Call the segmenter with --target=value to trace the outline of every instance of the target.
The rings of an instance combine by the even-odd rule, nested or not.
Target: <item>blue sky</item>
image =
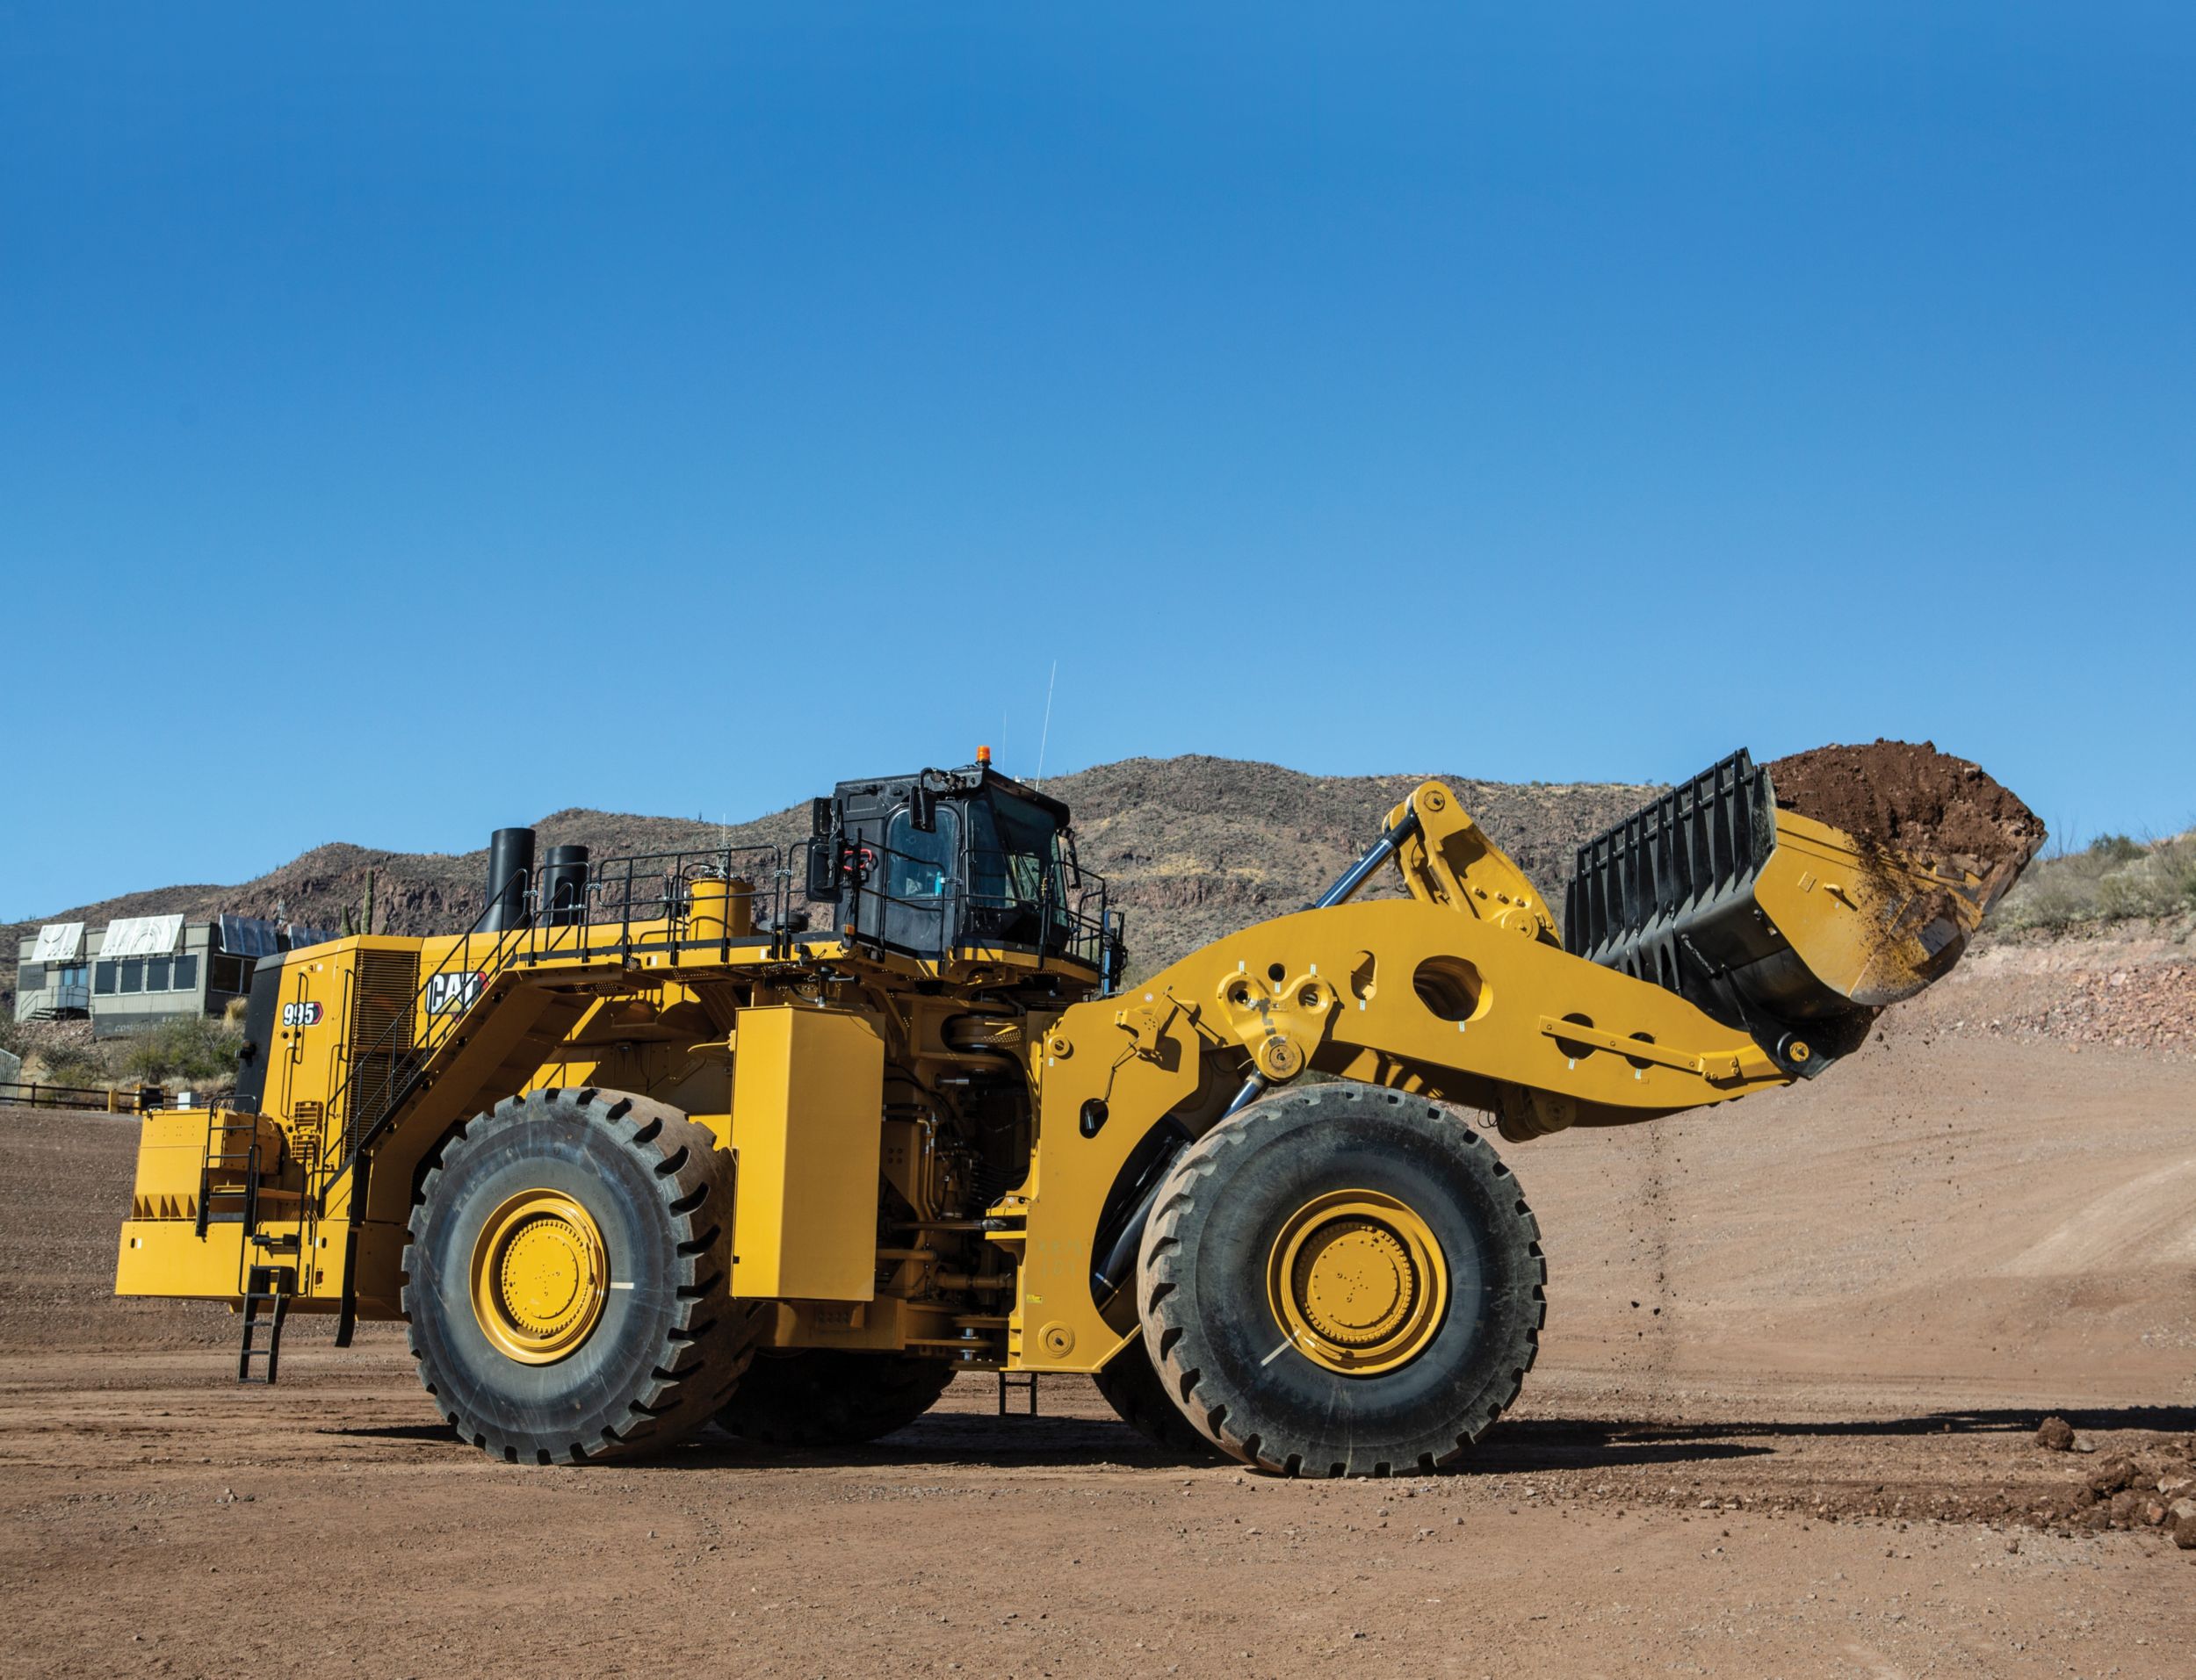
[[[1948,5],[1060,8],[996,5],[447,8],[0,6],[0,544],[13,672],[0,915],[20,918],[143,885],[245,878],[324,840],[447,851],[566,804],[740,818],[863,774],[1001,751],[1008,769],[1034,773],[1048,670],[1059,664],[1045,768],[1194,750],[1333,772],[1441,770],[1506,779],[1667,779],[1745,743],[1766,756],[1833,739],[1925,737],[1987,764],[2064,833],[2178,828],[2195,818],[2190,545],[2196,522],[2196,25],[2183,7]]]

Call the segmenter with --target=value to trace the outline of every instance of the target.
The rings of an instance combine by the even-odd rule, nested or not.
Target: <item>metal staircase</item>
[[[260,1117],[215,1110],[210,1121],[201,1165],[196,1214],[196,1235],[204,1239],[210,1225],[238,1222],[250,1230],[257,1229],[261,1175]]]
[[[467,1028],[517,958],[528,950],[527,927],[485,932],[477,925],[408,999],[381,1004],[387,1019],[377,1035],[354,1054],[341,1092],[341,1145],[330,1152],[322,1178],[323,1190],[357,1165],[360,1155],[387,1130],[406,1107],[431,1083],[444,1051],[462,1047]]]
[[[698,876],[768,880],[772,948],[788,940],[784,905],[793,878],[777,847],[638,855],[592,865],[582,882],[561,883],[556,903],[545,905],[530,871],[521,871],[491,894],[479,919],[429,975],[394,952],[361,951],[346,1061],[322,1119],[317,1155],[302,1159],[304,1230],[327,1219],[339,1191],[353,1208],[364,1208],[374,1147],[441,1078],[462,1078],[468,1104],[483,1107],[519,1091],[594,1001],[592,991],[525,984],[525,973],[545,961],[564,969],[569,957],[633,964],[637,948],[662,952],[676,965],[682,937],[671,922],[683,913],[690,881]],[[355,1309],[355,1228],[340,1258],[337,1345],[349,1345]],[[256,1199],[213,1217],[238,1217],[256,1228]],[[307,1235],[300,1265],[310,1265],[317,1246]],[[721,924],[717,948],[730,950],[730,927]],[[518,918],[509,927],[491,926],[516,905]],[[377,955],[393,965],[377,975],[371,967]]]
[[[237,1374],[238,1382],[259,1381],[272,1387],[278,1380],[281,1334],[291,1297],[296,1293],[296,1268],[256,1263],[249,1268],[242,1300],[242,1330]],[[264,1372],[256,1377],[252,1368],[255,1359],[264,1360]],[[256,1341],[256,1331],[264,1325],[268,1334],[264,1344]]]
[[[65,985],[55,988],[52,1000],[39,1006],[31,1012],[27,1019],[34,1021],[46,1022],[86,1019],[90,1013],[90,992],[88,985]]]
[[[273,1383],[277,1381],[281,1331],[309,1245],[305,1231],[271,1237],[259,1229],[264,1211],[271,1206],[297,1208],[308,1222],[314,1218],[300,1193],[267,1181],[279,1176],[281,1143],[269,1144],[261,1117],[216,1110],[209,1121],[201,1164],[196,1215],[196,1234],[203,1239],[212,1225],[235,1223],[245,1228],[241,1244],[242,1322],[237,1381]],[[297,1255],[296,1263],[286,1265],[248,1258],[252,1253]],[[255,1375],[254,1360],[264,1360],[264,1367]],[[271,1147],[278,1158],[267,1158]]]

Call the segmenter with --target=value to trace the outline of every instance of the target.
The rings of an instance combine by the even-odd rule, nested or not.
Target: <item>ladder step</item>
[[[248,1268],[242,1297],[243,1309],[237,1377],[239,1382],[261,1381],[271,1387],[277,1381],[281,1337],[289,1300],[294,1292],[297,1272],[292,1267],[256,1263]],[[254,1376],[251,1362],[256,1356],[265,1360],[264,1375]],[[264,1346],[256,1344],[256,1330],[264,1323],[269,1334]],[[261,1308],[269,1309],[263,1319]]]

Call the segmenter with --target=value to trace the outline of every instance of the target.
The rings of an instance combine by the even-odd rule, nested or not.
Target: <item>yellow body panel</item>
[[[122,1226],[118,1258],[116,1293],[228,1301],[238,1297],[243,1285],[243,1227],[235,1224],[211,1226],[203,1240],[196,1236],[192,1222],[164,1220],[130,1220]]]
[[[1925,866],[1895,853],[1861,847],[1839,830],[1787,811],[1777,812],[1777,844],[1753,889],[1757,900],[1817,978],[1857,1004],[1875,1008],[1904,1000],[1941,976],[1957,957],[1988,909],[1987,884],[1981,876]]]
[[[874,1297],[885,1044],[875,1028],[858,1013],[782,1006],[740,1012],[731,1137],[736,1159],[733,1295],[864,1302]]]
[[[207,1158],[207,1114],[196,1111],[168,1112],[148,1114],[141,1125],[132,1202],[132,1217],[140,1220],[195,1220],[202,1186],[200,1174]]]
[[[1523,936],[1552,945],[1559,943],[1556,919],[1522,870],[1491,840],[1448,787],[1440,782],[1427,782],[1389,814],[1386,826],[1393,830],[1407,815],[1417,818],[1416,829],[1401,847],[1397,859],[1407,888],[1422,902],[1467,913]]]

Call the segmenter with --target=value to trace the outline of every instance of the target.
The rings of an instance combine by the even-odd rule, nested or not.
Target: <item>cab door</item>
[[[957,805],[940,800],[930,806],[930,825],[918,828],[907,806],[895,810],[887,824],[883,854],[873,867],[872,885],[881,900],[884,943],[916,955],[943,955],[953,943],[958,900],[961,820]]]

